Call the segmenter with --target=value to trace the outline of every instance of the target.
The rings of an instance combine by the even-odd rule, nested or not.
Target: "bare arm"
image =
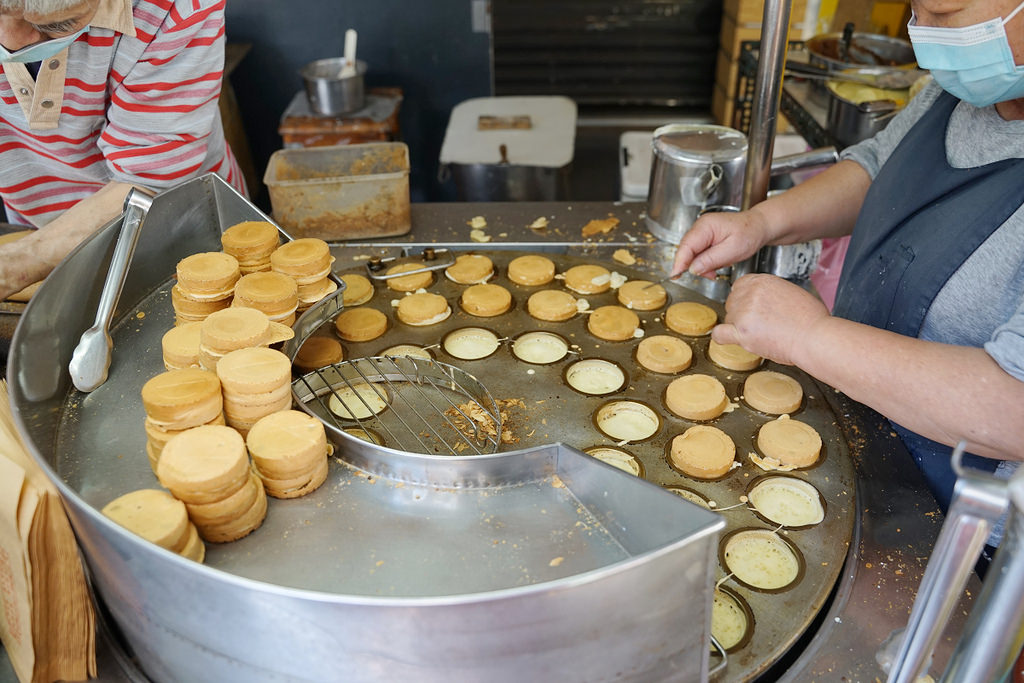
[[[715,270],[752,256],[761,247],[771,244],[791,244],[821,237],[837,237],[851,233],[870,183],[870,177],[860,165],[851,161],[841,161],[834,166],[789,190],[756,205],[746,212],[708,214],[697,220],[683,238],[677,251],[672,273],[675,277],[687,270],[695,274],[711,276]]]
[[[4,298],[45,277],[79,244],[111,220],[121,214],[124,198],[133,185],[117,182],[110,182],[93,195],[79,202],[50,223],[22,239],[0,247],[0,298]]]
[[[983,349],[929,342],[830,316],[820,301],[797,286],[770,275],[752,275],[739,279],[728,301],[726,323],[715,328],[714,338],[721,343],[739,343],[749,350],[782,363],[795,365],[818,379],[869,406],[895,422],[926,437],[951,446],[966,438],[970,452],[994,458],[1024,460],[1024,383],[1004,371]]]

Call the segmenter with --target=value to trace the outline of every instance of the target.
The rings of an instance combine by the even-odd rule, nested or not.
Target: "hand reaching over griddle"
[[[831,317],[822,302],[804,289],[779,277],[763,274],[749,274],[736,281],[725,304],[726,310],[725,322],[713,328],[712,339],[721,344],[738,344],[748,351],[782,364],[793,365],[799,354],[799,347],[813,338],[813,329],[818,322]]]
[[[695,221],[681,241],[676,253],[671,277],[677,277],[686,271],[714,279],[716,269],[728,266],[751,256],[767,243],[769,231],[767,222],[760,212],[752,210],[736,213],[718,212],[706,214]]]

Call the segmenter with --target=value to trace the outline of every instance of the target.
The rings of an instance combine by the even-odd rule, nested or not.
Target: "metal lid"
[[[729,127],[707,124],[669,124],[654,131],[653,146],[656,155],[683,162],[701,163],[730,161],[745,156],[747,148],[747,138],[743,133]]]

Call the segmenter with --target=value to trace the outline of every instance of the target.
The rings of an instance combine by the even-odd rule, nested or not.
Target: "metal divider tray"
[[[119,224],[115,221],[82,246],[51,275],[27,309],[12,345],[8,376],[16,420],[29,449],[61,490],[96,588],[147,676],[157,680],[393,680],[406,676],[424,680],[545,680],[556,676],[579,680],[696,680],[708,674],[707,626],[720,517],[563,445],[537,442],[515,451],[467,458],[389,453],[402,464],[402,477],[383,475],[345,462],[345,453],[336,453],[327,483],[305,498],[272,502],[264,526],[240,541],[207,547],[207,565],[199,565],[147,543],[104,518],[97,510],[132,489],[159,487],[146,459],[140,388],[162,369],[160,338],[174,324],[170,293],[175,262],[191,253],[219,249],[219,232],[238,221],[267,219],[214,176],[205,176],[155,198],[117,311],[112,368],[107,383],[88,395],[71,388],[66,366],[80,333],[89,326]]]

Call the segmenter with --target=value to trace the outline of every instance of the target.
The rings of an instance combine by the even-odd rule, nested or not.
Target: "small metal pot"
[[[330,58],[314,61],[301,68],[300,73],[304,80],[307,98],[311,109],[314,113],[322,115],[337,115],[356,111],[363,108],[365,103],[364,84],[364,76],[367,70],[366,62],[356,60],[356,73],[342,78],[341,73],[344,66],[344,58]]]
[[[901,108],[894,100],[877,100],[857,103],[842,97],[836,93],[832,87],[826,87],[828,99],[827,130],[842,146],[849,146],[871,137],[883,129]]]
[[[702,210],[713,205],[739,206],[741,202],[748,140],[742,132],[722,126],[701,124],[670,124],[655,130],[652,142],[654,152],[648,197],[647,228],[657,238],[670,243],[678,243]]]

